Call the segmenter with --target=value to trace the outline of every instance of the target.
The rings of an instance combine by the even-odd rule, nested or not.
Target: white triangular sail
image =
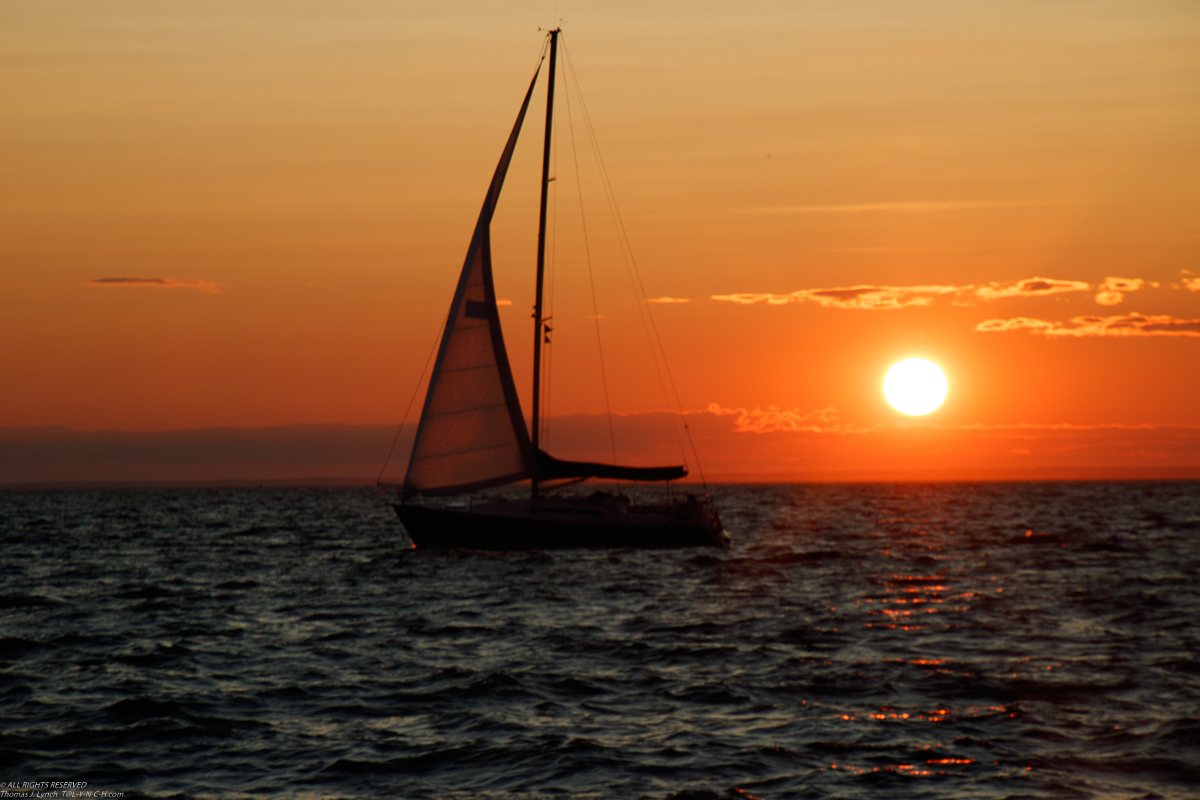
[[[495,172],[474,233],[450,309],[423,408],[404,485],[404,493],[447,494],[507,484],[531,477],[537,467],[506,353],[495,300],[490,253],[490,223],[533,89],[532,83]]]

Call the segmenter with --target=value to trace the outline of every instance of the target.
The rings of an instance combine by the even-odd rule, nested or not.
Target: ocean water
[[[716,486],[723,520],[736,541],[732,550],[440,553],[413,549],[381,495],[364,489],[131,490],[0,493],[0,789],[123,793],[125,797],[684,798],[1190,798],[1200,796],[1200,483],[1131,483]],[[50,786],[56,780],[87,784],[72,791]]]

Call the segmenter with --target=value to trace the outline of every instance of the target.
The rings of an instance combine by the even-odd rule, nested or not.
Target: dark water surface
[[[152,797],[414,797],[824,798],[1197,797],[1200,776],[1200,483],[725,486],[718,491],[733,550],[441,553],[412,550],[390,508],[372,491],[354,489],[154,490],[0,493],[0,782],[88,781],[88,790]]]

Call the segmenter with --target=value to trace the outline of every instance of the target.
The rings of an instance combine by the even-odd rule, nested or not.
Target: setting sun
[[[947,393],[948,385],[945,376],[938,366],[926,360],[913,358],[899,362],[890,369],[884,381],[883,388],[885,396],[892,407],[904,414],[915,416],[927,414],[938,408],[942,403]]]

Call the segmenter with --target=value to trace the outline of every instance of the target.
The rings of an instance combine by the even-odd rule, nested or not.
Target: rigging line
[[[676,402],[680,415],[680,421],[683,426],[701,475],[702,482],[707,489],[707,484],[693,438],[691,434],[665,352],[652,311],[647,304],[646,313],[651,325]],[[643,298],[648,299],[624,223],[615,199],[607,169],[597,147],[597,152],[601,173],[617,219],[622,247],[627,249],[629,261],[632,265]],[[591,124],[591,119],[586,107],[586,102],[580,90],[579,97],[584,118],[595,142],[594,128]],[[564,57],[578,87],[578,80],[564,40]]]
[[[632,246],[623,230],[619,218],[619,208],[603,158],[582,90],[564,41],[564,56],[572,73],[583,110],[598,170],[601,175],[607,203],[620,246],[621,254],[638,308],[639,317],[652,357],[663,398],[669,409],[672,405],[663,375],[663,370],[666,365],[665,351],[659,345],[657,349],[646,318],[650,307],[641,307],[649,298],[643,287],[639,290],[632,265]],[[677,422],[672,416],[670,426],[685,463],[687,459]],[[658,363],[661,356],[663,364]]]
[[[598,307],[594,285],[593,271],[582,194],[582,184],[580,179],[578,159],[573,128],[573,116],[571,110],[569,87],[564,83],[564,97],[567,107],[568,126],[570,134],[572,153],[576,178],[587,267],[592,299],[593,311],[606,407],[606,416],[608,424],[613,463],[617,461],[611,409],[600,331]]]
[[[436,349],[446,323],[444,323],[438,329],[428,356],[405,413],[390,446],[377,480],[377,486],[381,485],[383,475],[393,454],[395,447],[402,432],[405,423],[414,403]]]
[[[615,215],[624,256],[627,252],[627,267],[631,266],[643,299],[648,299],[627,232],[619,207],[615,202],[615,193],[612,188],[607,169],[597,146],[596,152],[607,194],[612,204],[610,209]],[[697,465],[703,485],[707,488],[707,484],[703,469],[684,411],[661,339],[653,313],[647,304],[645,311],[658,346],[658,351],[656,355],[660,355],[679,411],[680,419]],[[582,113],[595,142],[594,129],[591,124],[591,120],[586,108],[586,103],[580,90],[580,103],[583,108]],[[564,57],[578,87],[578,80],[564,42]],[[677,429],[672,426],[678,437]],[[639,292],[635,288],[635,295]],[[652,354],[654,349],[652,344]]]
[[[707,489],[707,482],[699,456],[684,411],[655,320],[652,311],[647,303],[646,313],[658,347],[672,392],[674,395],[680,418],[699,471],[703,486]],[[620,234],[619,239],[627,253],[643,298],[648,299],[623,219],[615,199],[607,169],[597,147],[597,153],[602,178],[607,192],[613,203],[612,208],[615,214]],[[566,66],[576,85],[583,116],[594,141],[595,137],[591,119],[586,107],[586,102],[578,85],[578,81],[564,36],[563,43],[564,59]]]
[[[622,257],[638,308],[639,317],[649,348],[664,401],[669,409],[672,404],[663,375],[663,370],[666,365],[665,351],[661,347],[661,342],[657,350],[646,316],[649,312],[648,297],[643,286],[639,295],[639,285],[634,276],[634,270],[631,266],[632,259],[632,247],[619,220],[619,209],[603,159],[596,134],[586,107],[586,103],[564,36],[561,40],[566,69],[574,81],[589,135],[589,139],[605,193],[605,197],[617,236]],[[672,415],[670,425],[682,458],[687,461],[686,451],[676,421]],[[660,357],[664,360],[661,366],[659,362]]]

